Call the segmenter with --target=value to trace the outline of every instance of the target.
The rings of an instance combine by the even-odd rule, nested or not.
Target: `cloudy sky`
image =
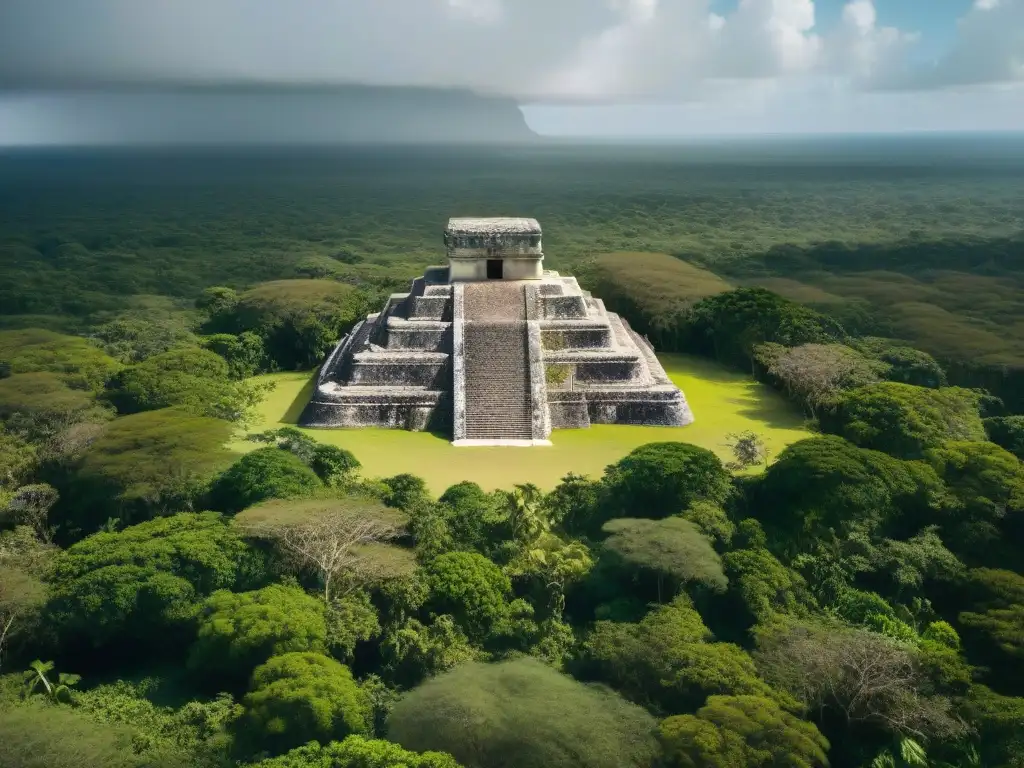
[[[1024,130],[1024,0],[4,0],[0,5],[0,139],[32,110],[36,126],[43,120],[38,93],[54,89],[90,89],[114,83],[248,82],[275,85],[354,82],[372,84],[459,86],[519,98],[531,127],[546,134],[655,136],[760,133],[949,130]]]

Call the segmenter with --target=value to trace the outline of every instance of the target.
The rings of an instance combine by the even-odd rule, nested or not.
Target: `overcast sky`
[[[191,83],[242,81],[265,84],[342,83],[460,86],[519,98],[531,127],[548,134],[665,136],[741,133],[951,130],[1024,130],[1024,0],[552,0],[0,0],[0,142],[27,126],[40,131],[48,118],[26,95],[57,87],[85,89],[116,82]]]

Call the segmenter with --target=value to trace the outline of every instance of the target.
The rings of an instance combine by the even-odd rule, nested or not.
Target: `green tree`
[[[609,535],[602,545],[630,565],[668,576],[675,583],[683,584],[696,583],[715,591],[724,591],[728,582],[722,568],[721,560],[709,541],[695,524],[677,516],[656,520],[627,518],[611,520],[601,529]]]
[[[480,641],[487,637],[497,625],[508,617],[510,600],[512,592],[510,580],[497,565],[481,555],[467,552],[453,552],[439,555],[425,567],[429,596],[426,607],[434,615],[451,615],[473,640]]]
[[[416,568],[415,555],[411,550],[389,544],[404,533],[407,519],[401,511],[387,507],[377,499],[355,496],[338,498],[284,500],[272,499],[248,508],[234,517],[233,524],[248,536],[270,539],[277,545],[289,565],[298,573],[314,572],[321,583],[325,601],[330,602],[335,595],[412,573]]]
[[[984,442],[951,442],[928,451],[925,457],[952,493],[952,503],[947,513],[950,518],[942,527],[946,540],[954,545],[958,553],[964,553],[979,562],[1006,562],[1014,558],[1014,552],[1003,545],[1002,539],[1013,539],[1013,532],[1004,526],[1004,518],[1015,518],[1024,512],[1024,464],[1011,453],[992,443]]]
[[[973,685],[964,701],[965,714],[977,730],[978,736],[977,742],[982,765],[1005,766],[1009,768],[1021,768],[1024,764],[1024,730],[1019,726],[1024,720],[1024,698],[1001,695],[982,685]]]
[[[118,518],[122,524],[132,524],[166,512],[193,509],[208,487],[210,480],[230,463],[233,455],[225,446],[232,434],[232,426],[222,420],[192,415],[175,409],[163,409],[117,418],[85,452],[66,497],[75,501],[74,505],[60,507],[70,527],[77,527],[87,533],[97,530],[109,517]]]
[[[98,647],[112,642],[135,643],[159,647],[181,638],[171,630],[184,628],[195,613],[197,600],[217,589],[244,584],[262,578],[263,568],[260,559],[224,521],[220,514],[208,513],[184,513],[132,526],[116,533],[97,533],[71,546],[56,558],[50,577],[51,593],[46,615],[68,648],[78,641]]]
[[[13,374],[46,372],[57,374],[72,388],[97,392],[101,390],[106,380],[120,368],[119,364],[88,339],[61,334],[37,328],[0,331],[0,358],[8,363]]]
[[[0,380],[0,419],[8,430],[37,445],[44,455],[57,457],[73,452],[63,445],[69,440],[68,433],[77,426],[87,424],[102,424],[109,420],[112,414],[98,403],[91,391],[71,388],[57,373],[35,372],[14,375]]]
[[[14,489],[26,480],[36,465],[37,461],[36,449],[28,442],[21,437],[10,432],[0,425],[0,493],[5,489]]]
[[[258,400],[258,393],[250,385],[230,380],[228,363],[215,352],[192,346],[175,348],[148,358],[119,372],[108,384],[106,396],[122,415],[177,406],[190,413],[233,421],[244,420]]]
[[[227,364],[230,378],[237,380],[247,378],[267,370],[268,366],[263,340],[258,334],[249,331],[238,334],[215,334],[200,339],[203,347],[221,356]]]
[[[729,595],[743,605],[747,615],[743,624],[768,621],[777,615],[808,616],[817,609],[816,602],[803,577],[797,572],[785,566],[767,549],[761,547],[748,549],[736,549],[724,554],[722,561],[729,584]]]
[[[409,511],[430,502],[431,498],[428,491],[426,481],[420,477],[407,473],[403,473],[382,480],[389,490],[384,500],[389,506]]]
[[[758,634],[757,666],[768,683],[791,694],[806,708],[835,715],[846,728],[879,729],[892,735],[902,734],[921,740],[955,740],[967,734],[967,725],[955,715],[949,699],[928,693],[929,680],[915,648],[874,632],[821,623],[786,621],[763,627]]]
[[[313,740],[324,743],[340,740],[351,734],[363,735],[369,733],[371,712],[370,701],[355,681],[349,668],[326,656],[315,652],[292,652],[272,657],[252,673],[251,692],[242,700],[246,712],[235,724],[236,739],[250,752],[265,751],[273,755],[280,754]]]
[[[40,610],[45,603],[46,595],[45,585],[36,577],[22,569],[5,564],[6,558],[0,557],[0,671],[2,669],[5,653],[9,647],[19,645],[21,640],[30,635],[38,620]]]
[[[451,756],[440,752],[413,753],[389,741],[369,739],[356,735],[352,735],[339,742],[335,741],[324,745],[314,742],[295,749],[279,757],[266,760],[252,766],[252,768],[351,768],[461,768]]]
[[[743,768],[761,766],[768,768],[809,768],[828,765],[827,755],[829,743],[813,724],[804,721],[780,708],[777,702],[758,696],[711,696],[695,714],[669,717],[660,724],[659,733],[665,764],[674,768]]]
[[[254,591],[239,593],[220,590],[209,596],[199,611],[197,636],[189,655],[189,667],[209,678],[228,680],[245,679],[255,667],[273,656],[291,652],[326,651],[327,639],[326,609],[322,602],[304,593],[301,589],[275,584]]]
[[[834,410],[820,419],[824,431],[840,435],[862,447],[882,451],[901,458],[920,459],[929,448],[936,447],[947,441],[980,441],[986,438],[979,411],[979,396],[975,391],[954,387],[933,389],[894,382],[884,382],[858,388],[842,394]]]
[[[407,619],[403,624],[386,631],[381,646],[386,676],[404,689],[419,684],[424,679],[448,670],[464,662],[481,660],[485,654],[472,646],[465,633],[450,615],[436,616],[430,623],[424,623],[414,618]]]
[[[813,310],[762,288],[740,288],[704,298],[695,304],[690,315],[691,338],[699,351],[723,362],[742,367],[750,366],[755,346],[767,342],[777,343],[789,347],[812,343],[825,344],[844,340],[845,333],[839,323]]]
[[[825,436],[798,441],[785,449],[752,490],[753,500],[766,527],[771,530],[772,549],[792,553],[811,549],[815,543],[826,541],[833,535],[846,538],[855,528],[871,536],[903,516],[925,519],[943,501],[944,487],[931,468],[919,463],[902,461],[877,451],[862,449],[839,437]]]
[[[558,485],[546,495],[543,502],[551,523],[572,536],[594,529],[589,520],[599,509],[605,486],[601,482],[582,475],[570,473],[563,477]]]
[[[389,721],[388,737],[411,751],[437,750],[449,753],[463,765],[493,768],[521,768],[526,765],[556,768],[585,765],[594,768],[646,768],[655,754],[654,721],[646,712],[607,691],[581,684],[534,659],[521,659],[494,664],[466,663],[438,676],[407,693],[395,705]]]
[[[852,342],[853,346],[863,353],[884,363],[888,368],[885,374],[886,379],[913,385],[935,388],[946,386],[947,382],[944,370],[932,356],[922,351],[890,339],[874,337],[863,337]]]
[[[731,479],[718,457],[709,450],[685,443],[667,442],[643,445],[606,469],[604,481],[608,489],[607,507],[614,512],[607,517],[640,517],[658,519],[682,513],[696,501],[707,501],[721,505],[731,493]]]
[[[271,443],[294,454],[313,470],[325,485],[332,487],[343,486],[349,483],[361,465],[352,453],[339,447],[320,443],[294,428],[287,427],[261,433],[248,438],[257,442]]]
[[[1024,461],[1024,415],[1013,415],[1001,417],[992,417],[984,419],[983,423],[989,440],[995,443],[1013,454],[1019,459]]]
[[[886,367],[862,355],[856,350],[842,344],[816,344],[812,343],[789,348],[778,345],[765,345],[756,349],[755,353],[766,365],[769,375],[775,379],[789,396],[802,404],[812,417],[816,418],[821,409],[833,405],[841,392],[880,381]]]
[[[292,370],[307,368],[319,364],[339,338],[371,309],[367,296],[351,285],[333,280],[311,280],[295,279],[262,283],[235,297],[225,293],[203,297],[211,311],[211,327],[218,331],[239,334],[250,330],[262,336],[268,357],[277,368]]]
[[[274,447],[266,447],[249,453],[239,459],[217,478],[210,491],[213,505],[226,512],[236,512],[268,499],[306,496],[324,486],[321,480],[299,457],[289,451]]]
[[[716,642],[688,597],[682,594],[671,603],[654,609],[637,624],[599,620],[584,645],[580,674],[610,684],[628,698],[662,714],[689,710],[699,706],[709,694],[744,694],[775,696],[766,684],[758,678],[754,663],[748,654],[736,645]]]
[[[447,524],[454,544],[459,548],[472,550],[486,554],[507,537],[506,498],[500,494],[486,493],[476,483],[466,482],[459,483],[447,489],[439,500],[440,511]]]

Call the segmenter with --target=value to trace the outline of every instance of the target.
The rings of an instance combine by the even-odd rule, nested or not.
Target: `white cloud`
[[[819,29],[814,0],[741,0],[731,12],[712,12],[711,0],[324,0],[296,3],[271,0],[45,0],[0,2],[0,84],[37,80],[93,82],[122,79],[187,81],[240,80],[275,83],[324,82],[460,86],[524,97],[611,99],[707,99],[726,80],[772,81],[762,93],[779,93],[808,77],[823,75],[854,88],[915,88],[1024,80],[1024,0],[976,0],[959,24],[957,42],[947,55],[923,70],[909,70],[906,56],[917,38],[912,32],[881,25],[874,0],[848,0],[834,29]]]

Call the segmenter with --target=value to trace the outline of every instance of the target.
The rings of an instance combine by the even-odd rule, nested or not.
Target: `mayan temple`
[[[581,289],[576,279],[543,268],[542,233],[537,220],[520,218],[452,218],[444,234],[449,265],[430,268],[412,283],[409,293],[392,294],[381,311],[358,323],[325,360],[300,423],[307,427],[347,427],[378,426],[450,433],[455,445],[548,445],[552,429],[589,427],[592,423],[682,426],[694,421],[684,395],[669,379],[649,343],[617,315],[606,310],[602,301]]]

